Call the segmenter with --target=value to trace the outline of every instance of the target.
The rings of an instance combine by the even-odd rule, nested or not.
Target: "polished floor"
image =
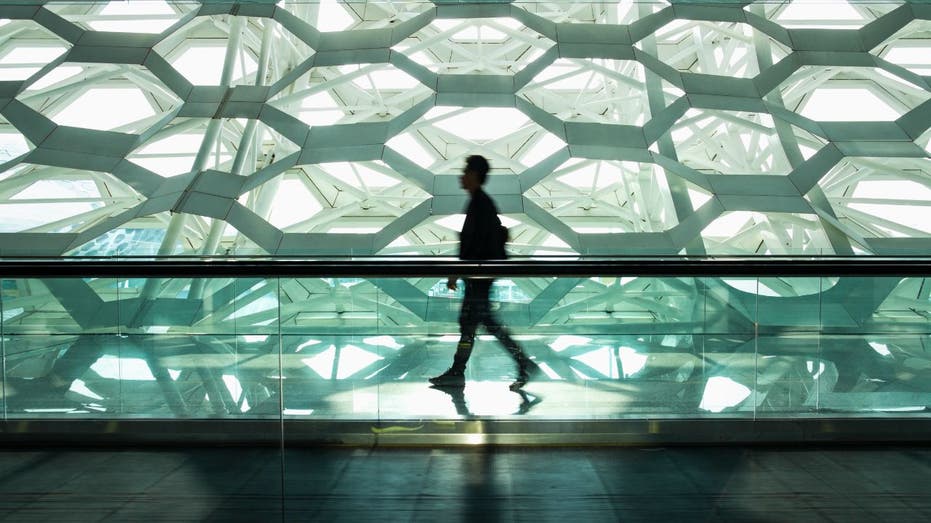
[[[755,521],[931,521],[931,447],[801,447],[541,448],[474,448],[348,449],[339,448],[278,450],[262,448],[184,449],[0,449],[0,517],[6,521],[454,521],[576,521]]]

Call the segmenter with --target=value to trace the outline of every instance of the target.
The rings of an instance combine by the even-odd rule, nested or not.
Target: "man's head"
[[[460,180],[463,189],[471,193],[480,188],[485,182],[490,168],[488,160],[484,157],[480,155],[472,155],[466,158],[466,164],[463,170],[463,174]]]

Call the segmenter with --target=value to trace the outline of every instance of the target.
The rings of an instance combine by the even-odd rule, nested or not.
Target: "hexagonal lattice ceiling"
[[[766,113],[746,113],[697,109],[691,109],[672,126],[671,134],[676,145],[676,151],[685,165],[704,172],[719,174],[787,174],[792,170],[775,129],[773,117]],[[816,138],[802,130],[791,129],[799,134],[794,137],[812,151],[820,148]]]
[[[927,76],[931,74],[931,27],[931,20],[913,20],[891,37],[871,51],[876,55],[915,74]]]
[[[571,227],[574,232],[582,233],[661,232],[676,225],[677,221],[665,171],[657,165],[649,163],[573,158],[557,168],[550,176],[530,189],[526,194],[529,199]],[[696,186],[693,191],[702,193]]]
[[[145,2],[32,2],[32,8],[0,6],[0,254],[234,253],[450,253],[466,199],[455,180],[466,154],[489,156],[493,169],[488,187],[512,230],[512,253],[856,253],[927,252],[931,230],[917,219],[928,200],[931,108],[931,13],[923,3],[883,2],[760,2],[697,4],[690,2],[390,2],[298,1],[230,3],[156,0]]]
[[[579,2],[537,1],[527,2],[519,0],[513,3],[521,9],[557,23],[602,24],[630,24],[641,18],[654,13],[670,5],[665,1],[656,1],[646,2],[631,0],[624,0],[612,2]]]
[[[473,18],[435,19],[427,26],[395,46],[397,50],[403,53],[412,60],[436,73],[445,74],[514,74],[540,56],[555,43],[513,18],[507,17],[492,18]]]
[[[921,86],[905,80],[878,68],[859,67],[803,66],[779,87],[786,107],[810,119],[820,121],[888,121],[895,120],[928,100],[931,94]],[[847,111],[839,111],[836,107],[846,107]]]
[[[312,68],[307,74],[284,88],[270,101],[271,105],[297,117],[309,126],[382,121],[390,120],[429,97],[433,91],[408,74],[391,64],[349,64],[337,66]]]
[[[652,117],[645,79],[645,68],[639,62],[604,59],[558,59],[537,75],[518,95],[544,110],[563,120],[599,123],[612,123],[641,126]],[[665,95],[664,106],[685,93],[667,82],[662,81]]]
[[[0,207],[0,229],[4,232],[16,232],[27,230],[38,232],[72,232],[85,229],[106,218],[120,213],[141,203],[145,199],[130,187],[111,175],[65,168],[34,165],[24,163],[17,166],[15,173],[4,186],[0,196],[6,203]]]
[[[0,81],[19,81],[27,79],[63,55],[72,46],[68,42],[47,28],[40,25],[33,20],[20,19],[16,20],[5,18],[0,13],[0,35],[3,39],[3,43],[0,49]]]
[[[774,39],[756,30],[747,24],[684,20],[674,20],[654,33],[657,57],[665,63],[682,72],[698,73],[747,78],[756,76],[760,71],[760,65],[756,53],[759,39],[764,41],[768,53],[767,60],[771,62],[777,62],[789,54],[789,49]],[[761,52],[765,46],[759,45]],[[645,42],[637,45],[643,46]]]
[[[465,156],[475,149],[483,150],[497,172],[520,172],[533,165],[564,145],[560,139],[514,108],[486,107],[475,108],[442,106],[433,108],[406,130],[388,141],[386,145],[407,157],[422,167],[436,173],[455,172]]]
[[[841,29],[858,29],[888,13],[904,2],[849,1],[829,2],[812,2],[804,0],[793,0],[786,2],[759,2],[754,11],[785,28],[803,29],[818,28]]]
[[[30,84],[17,99],[60,125],[118,132],[140,134],[181,104],[181,100],[149,71],[140,65],[128,64],[85,64],[65,62]]]
[[[147,0],[140,2],[76,2],[48,3],[47,9],[86,30],[109,32],[162,33],[198,6],[196,3],[159,0]]]
[[[190,82],[195,85],[228,85],[272,83],[280,79],[296,65],[310,57],[314,52],[308,43],[292,34],[277,21],[269,18],[219,14],[207,16],[197,16],[176,30],[166,35],[153,48]],[[259,63],[268,60],[270,53],[275,53],[282,62],[269,67]]]

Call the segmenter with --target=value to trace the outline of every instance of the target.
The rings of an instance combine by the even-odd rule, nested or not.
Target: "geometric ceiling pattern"
[[[581,254],[864,254],[927,253],[931,247],[931,226],[925,217],[931,196],[931,5],[907,2],[732,2],[695,5],[689,2],[353,2],[329,1],[231,2],[154,0],[142,2],[6,2],[0,8],[0,255],[449,255],[454,253],[465,200],[456,178],[466,154],[484,154],[493,166],[488,186],[510,230],[512,255]]]

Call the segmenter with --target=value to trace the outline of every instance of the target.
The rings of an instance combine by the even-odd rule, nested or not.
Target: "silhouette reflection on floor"
[[[465,396],[465,386],[457,387],[447,387],[431,386],[430,388],[440,391],[450,396],[452,402],[458,415],[468,417],[477,417],[469,409]],[[532,408],[543,401],[543,397],[539,395],[531,394],[524,390],[518,390],[516,391],[509,391],[510,394],[517,394],[521,399],[518,410],[511,414],[520,415],[527,414]]]

